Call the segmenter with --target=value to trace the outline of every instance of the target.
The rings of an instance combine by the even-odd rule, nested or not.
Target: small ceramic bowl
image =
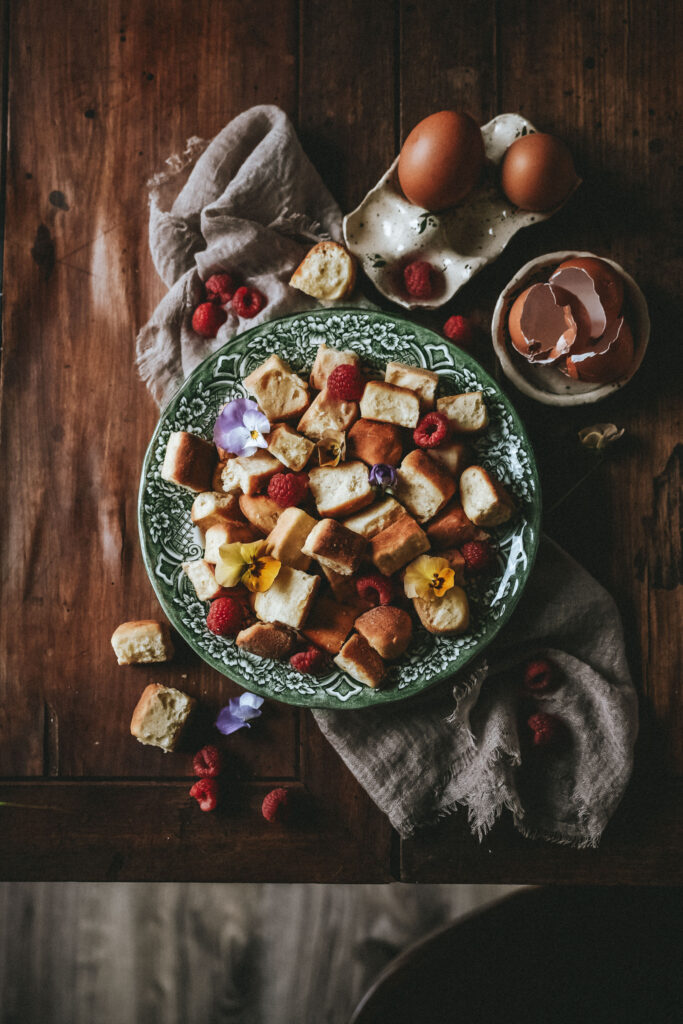
[[[650,337],[650,321],[646,302],[642,292],[631,276],[616,262],[589,252],[559,251],[536,258],[524,265],[501,292],[494,310],[491,329],[494,350],[506,377],[523,393],[536,400],[548,405],[567,406],[597,402],[623,387],[634,375],[642,362]],[[560,263],[575,257],[593,257],[604,261],[616,270],[623,279],[625,288],[624,314],[632,331],[634,342],[634,359],[628,374],[616,381],[604,384],[592,383],[572,380],[554,366],[535,365],[523,358],[512,346],[508,329],[508,318],[511,307],[519,294],[532,284],[546,282]]]

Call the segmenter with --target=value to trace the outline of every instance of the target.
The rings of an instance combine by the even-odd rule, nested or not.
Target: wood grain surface
[[[0,36],[5,62],[5,193],[0,505],[3,612],[0,621],[0,776],[7,780],[3,800],[31,788],[29,803],[88,808],[96,797],[141,837],[119,877],[284,878],[294,857],[298,879],[373,878],[525,880],[582,878],[593,864],[602,879],[637,880],[646,848],[663,880],[681,876],[683,836],[671,825],[679,811],[683,742],[680,690],[681,580],[681,235],[675,183],[680,167],[680,5],[663,0],[650,3],[463,0],[460,4],[299,0],[212,3],[208,0],[24,0],[5,4]],[[237,801],[255,811],[215,826],[180,805],[192,744],[172,758],[133,742],[127,732],[132,709],[148,681],[170,682],[200,698],[207,717],[239,689],[182,648],[171,666],[118,668],[108,640],[119,621],[159,614],[140,556],[136,522],[137,487],[143,454],[159,413],[133,368],[135,335],[164,293],[148,252],[146,182],[192,135],[208,139],[244,108],[260,102],[276,102],[292,116],[306,149],[345,211],[351,209],[390,163],[406,133],[421,116],[445,106],[467,109],[482,121],[512,109],[569,141],[585,182],[559,215],[524,232],[441,313],[416,317],[436,329],[451,312],[466,312],[486,331],[498,292],[524,261],[543,252],[575,247],[610,255],[635,276],[649,300],[653,329],[648,357],[632,384],[597,407],[552,411],[512,393],[534,443],[542,476],[546,530],[613,592],[624,618],[630,659],[641,698],[642,721],[632,811],[609,831],[601,861],[525,842],[501,825],[493,860],[471,840],[461,817],[399,849],[390,827],[320,736],[309,715],[270,701],[257,733],[239,734],[226,743]],[[0,873],[9,877],[101,877],[109,870],[107,834],[81,826],[55,848],[49,841],[55,823],[15,809],[11,832],[0,827]],[[272,780],[290,780],[326,809],[317,842],[287,833],[275,849],[263,847],[257,797]],[[580,449],[576,431],[597,419],[625,426],[626,438],[604,459]],[[170,861],[143,855],[168,811],[175,839]],[[229,853],[200,867],[188,851],[213,850],[212,827]],[[494,370],[489,342],[483,337],[475,354]],[[637,828],[647,809],[652,830]],[[246,865],[231,855],[248,850]]]

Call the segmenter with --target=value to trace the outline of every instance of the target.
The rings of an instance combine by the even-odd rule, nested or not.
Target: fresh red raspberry
[[[522,687],[527,693],[537,694],[545,692],[552,688],[553,682],[553,666],[549,661],[542,659],[538,659],[527,663],[524,668]]]
[[[413,439],[415,444],[420,447],[425,449],[438,447],[446,438],[449,432],[449,422],[446,416],[437,412],[430,412],[423,417],[419,422],[413,433]]]
[[[464,348],[468,348],[473,343],[473,331],[470,321],[459,315],[455,315],[448,318],[443,327],[443,332],[446,337],[457,345]]]
[[[414,261],[407,265],[404,269],[403,273],[406,289],[409,295],[419,298],[428,299],[432,297],[433,291],[432,281],[433,267],[427,261]]]
[[[190,796],[197,800],[202,811],[212,811],[216,808],[218,801],[218,784],[215,778],[202,778],[192,786],[189,792]]]
[[[223,272],[219,274],[215,274],[208,278],[205,284],[205,289],[208,301],[217,302],[223,305],[227,304],[233,297],[237,288],[234,278],[228,273]]]
[[[222,758],[220,752],[216,746],[212,745],[207,745],[196,754],[193,759],[193,771],[195,775],[201,778],[215,778],[219,776],[222,768]]]
[[[235,598],[220,597],[212,602],[207,617],[206,623],[209,630],[218,636],[236,635],[241,628],[243,619],[243,607]]]
[[[291,656],[289,660],[292,668],[302,673],[314,675],[327,666],[328,660],[327,653],[312,645],[304,650]]]
[[[490,542],[486,541],[475,541],[465,542],[460,549],[462,555],[465,561],[465,569],[471,573],[476,573],[484,571],[489,567],[492,557],[492,548]]]
[[[299,505],[307,495],[309,486],[308,475],[304,472],[298,473],[277,473],[270,479],[267,490],[268,496],[282,508]]]
[[[544,712],[537,712],[528,717],[527,724],[533,734],[532,744],[537,747],[548,747],[556,745],[559,737],[561,725],[560,721],[556,717]]]
[[[342,401],[360,401],[365,387],[365,381],[358,366],[349,364],[344,364],[334,368],[327,379],[326,386],[330,395]]]
[[[283,823],[287,821],[290,816],[291,810],[291,804],[289,791],[285,788],[279,787],[269,792],[264,799],[262,803],[262,812],[263,816],[268,822],[275,823]]]
[[[378,574],[359,578],[356,582],[356,589],[359,597],[364,600],[370,600],[375,604],[386,605],[391,603],[394,595],[394,588],[390,579]]]
[[[194,311],[192,318],[192,327],[195,332],[203,337],[212,338],[216,337],[218,330],[227,319],[227,313],[219,306],[212,302],[206,302],[199,305]]]
[[[235,291],[232,300],[232,307],[239,317],[244,318],[251,318],[257,315],[266,304],[265,296],[257,290],[246,286],[242,286]]]

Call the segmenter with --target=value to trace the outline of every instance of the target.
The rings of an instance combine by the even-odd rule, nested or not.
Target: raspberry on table
[[[415,444],[422,448],[434,448],[441,444],[447,437],[449,432],[449,422],[446,416],[441,413],[435,412],[430,412],[423,417],[419,422],[413,433],[413,439]]]
[[[219,597],[211,603],[206,622],[208,629],[215,634],[221,636],[236,635],[242,627],[244,612],[241,603],[233,598],[225,597]]]
[[[546,692],[552,687],[554,681],[553,677],[554,673],[552,664],[548,661],[544,659],[538,659],[527,662],[524,668],[522,685],[524,690],[534,694]]]
[[[412,296],[425,299],[431,298],[433,293],[433,285],[432,281],[433,269],[430,263],[423,261],[413,261],[404,268],[403,275],[407,292]]]
[[[279,822],[285,822],[290,817],[291,809],[291,804],[289,791],[282,787],[278,787],[267,794],[262,803],[262,812],[263,816],[267,821],[272,823]]]
[[[394,595],[394,587],[389,579],[379,574],[374,574],[359,578],[356,582],[356,590],[360,599],[369,600],[375,604],[386,605],[391,603]]]
[[[473,333],[472,326],[469,320],[460,315],[453,315],[447,319],[443,327],[443,332],[445,336],[456,344],[462,347],[469,347],[473,341]]]
[[[298,473],[276,473],[269,481],[267,491],[268,496],[282,508],[296,506],[306,497],[309,487],[308,475],[304,472]]]
[[[241,286],[235,291],[232,300],[232,307],[238,316],[242,318],[251,318],[257,315],[266,304],[266,300],[264,295],[256,289],[245,286]]]
[[[218,802],[218,784],[215,778],[202,778],[192,786],[189,792],[190,796],[197,800],[199,806],[202,811],[214,811]]]
[[[481,572],[488,568],[491,562],[493,551],[490,542],[486,541],[471,541],[463,544],[460,551],[465,561],[465,568],[468,572],[473,573]]]
[[[208,301],[217,302],[224,305],[231,301],[237,288],[234,278],[228,273],[225,272],[212,275],[205,281],[205,289]]]
[[[224,324],[227,319],[227,313],[219,306],[212,302],[206,302],[197,306],[192,317],[192,328],[198,334],[204,337],[211,338],[216,337],[219,328]]]
[[[314,646],[311,645],[304,650],[295,654],[290,657],[290,664],[295,670],[305,674],[309,674],[314,675],[326,667],[329,659],[326,652]]]
[[[207,745],[195,754],[193,761],[193,773],[200,778],[215,778],[219,776],[222,768],[222,759],[221,754],[217,747],[213,745]]]
[[[548,747],[556,745],[559,737],[561,726],[560,720],[554,716],[544,712],[537,712],[528,717],[527,724],[533,734],[532,744],[537,747]]]
[[[342,364],[331,371],[326,383],[327,391],[333,397],[343,401],[360,401],[365,387],[365,380],[360,370],[357,366],[349,364]]]

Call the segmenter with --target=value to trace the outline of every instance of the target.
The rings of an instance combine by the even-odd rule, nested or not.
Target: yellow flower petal
[[[345,432],[331,428],[324,431],[320,439],[317,444],[318,460],[321,467],[335,467],[344,459],[346,446],[345,437]]]
[[[416,558],[407,568],[404,579],[404,590],[407,596],[411,598],[417,597],[425,599],[431,599],[440,597],[454,585],[454,572],[446,559],[425,555]]]
[[[454,586],[454,570],[450,568],[438,570],[434,575],[432,580],[431,587],[434,596],[438,598],[442,597],[444,593]]]
[[[241,553],[242,545],[239,543],[223,544],[219,549],[219,560],[216,566],[215,575],[219,585],[226,587],[233,587],[237,585],[245,568],[245,563]]]
[[[248,565],[256,560],[267,544],[264,539],[249,543],[240,544],[242,561],[247,565]]]
[[[252,592],[261,593],[269,590],[280,571],[281,565],[280,561],[269,556],[262,556],[249,564],[241,579],[246,588]]]

